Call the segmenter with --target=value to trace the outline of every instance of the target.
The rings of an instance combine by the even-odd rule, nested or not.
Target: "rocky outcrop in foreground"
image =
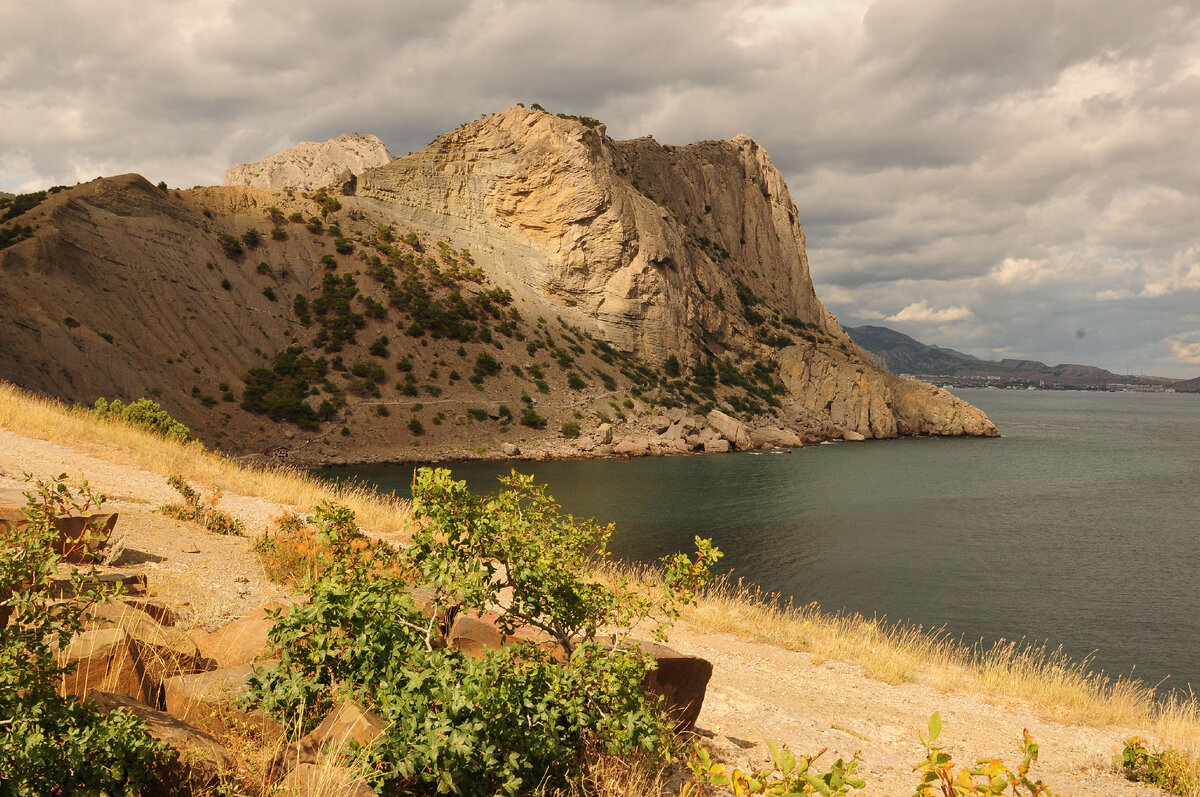
[[[355,133],[346,133],[325,142],[302,142],[296,146],[257,162],[230,167],[226,172],[224,185],[283,190],[288,187],[299,190],[312,190],[331,187],[342,188],[351,178],[369,168],[385,165],[394,159],[383,143],[377,136]]]

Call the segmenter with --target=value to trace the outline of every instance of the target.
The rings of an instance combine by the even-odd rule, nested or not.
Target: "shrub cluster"
[[[350,698],[382,716],[387,728],[369,749],[359,750],[374,786],[383,793],[515,794],[564,785],[579,773],[588,751],[664,753],[671,731],[657,701],[640,686],[653,660],[629,639],[631,627],[653,616],[674,619],[720,553],[701,540],[696,561],[680,556],[666,563],[663,594],[648,599],[622,581],[611,587],[588,575],[605,552],[613,528],[562,516],[544,489],[518,473],[502,479],[503,490],[489,497],[473,496],[445,470],[420,469],[413,485],[414,539],[383,568],[344,508],[325,504],[313,520],[330,563],[320,577],[307,581],[309,600],[278,619],[269,639],[281,662],[276,669],[257,669],[250,678],[250,702],[301,731],[313,727],[336,702]],[[498,611],[497,625],[514,643],[476,660],[447,645],[452,620],[466,612]],[[552,649],[518,638],[519,629],[540,631],[552,641]],[[431,604],[423,614],[409,592],[420,585]],[[501,592],[511,597],[502,607]]]
[[[76,665],[62,664],[56,652],[82,629],[81,608],[92,602],[105,602],[113,595],[77,569],[71,571],[72,588],[81,602],[51,600],[49,586],[59,569],[60,557],[53,549],[59,534],[52,521],[57,517],[80,513],[81,508],[99,502],[84,482],[77,495],[68,489],[64,474],[50,481],[37,481],[24,511],[30,523],[20,530],[0,525],[0,719],[0,792],[17,795],[105,794],[132,797],[156,782],[167,767],[172,753],[166,745],[151,738],[141,720],[121,709],[102,716],[91,703],[79,703],[76,696],[59,695],[59,683]]]
[[[150,399],[144,397],[125,405],[120,399],[108,400],[100,396],[96,401],[91,412],[97,417],[107,420],[117,420],[152,431],[165,437],[182,442],[187,442],[193,439],[188,427],[176,420],[157,403]]]

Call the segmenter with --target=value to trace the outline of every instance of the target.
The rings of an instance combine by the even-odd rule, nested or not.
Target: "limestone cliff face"
[[[778,361],[790,402],[782,411],[812,436],[837,436],[844,432],[878,438],[907,434],[997,434],[983,413],[941,391],[900,381],[876,367],[854,344],[814,294],[798,212],[784,180],[764,149],[748,136],[676,147],[660,145],[650,137],[620,142],[607,137],[605,128],[517,106],[442,136],[424,150],[362,174],[356,192],[413,225],[471,243],[472,251],[486,254],[492,278],[526,301],[539,305],[644,360],[660,364],[671,354],[687,365],[725,356],[737,362]]]
[[[224,186],[244,186],[267,189],[281,189],[289,187],[301,190],[313,190],[324,187],[339,186],[347,180],[347,173],[356,175],[368,168],[381,166],[391,161],[392,156],[380,139],[373,135],[347,133],[325,142],[302,142],[296,146],[260,161],[231,167],[226,172]]]
[[[447,234],[478,233],[478,248],[495,256],[511,289],[562,307],[563,316],[596,332],[622,348],[656,363],[673,353],[686,361],[729,350],[745,356],[754,352],[752,330],[737,310],[739,281],[781,313],[829,329],[839,329],[814,296],[795,205],[765,151],[745,135],[728,142],[703,142],[686,147],[664,147],[649,139],[619,142],[606,137],[603,125],[592,127],[537,111],[516,107],[441,137],[423,151],[362,174],[357,195],[386,202],[413,223],[445,230]]]

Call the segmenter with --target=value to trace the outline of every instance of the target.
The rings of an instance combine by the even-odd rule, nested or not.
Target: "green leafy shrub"
[[[1113,762],[1130,780],[1147,783],[1158,787],[1169,793],[1189,797],[1200,792],[1200,762],[1172,747],[1155,751],[1143,737],[1133,737],[1126,740],[1123,752],[1113,757]]]
[[[240,241],[232,235],[226,233],[218,234],[218,240],[227,257],[233,258],[242,255],[244,250]]]
[[[563,423],[560,429],[561,434],[566,438],[571,439],[578,438],[580,435],[580,426],[578,422],[574,421],[568,421]]]
[[[312,358],[305,355],[299,346],[293,346],[277,353],[273,358],[270,368],[260,367],[252,369],[242,376],[245,385],[241,407],[248,412],[266,415],[275,421],[288,421],[306,429],[317,429],[318,417],[306,400],[310,391],[310,382],[324,377],[327,372],[327,364],[324,358]]]
[[[196,523],[206,530],[217,534],[242,536],[245,531],[244,521],[234,518],[229,512],[216,508],[223,493],[219,489],[206,496],[202,496],[180,475],[171,475],[167,481],[183,498],[184,504],[167,504],[159,508],[159,512],[167,516]]]
[[[546,428],[547,420],[536,412],[533,408],[527,406],[523,411],[520,419],[520,423],[531,428],[539,429]]]
[[[108,420],[117,420],[152,431],[165,437],[182,442],[193,441],[189,428],[175,419],[157,403],[150,399],[143,397],[127,405],[119,399],[107,400],[101,396],[96,401],[91,411],[96,417]]]
[[[569,388],[573,390],[581,390],[587,386],[587,384],[578,373],[571,371],[567,377],[567,383]]]
[[[860,761],[856,754],[849,763],[840,758],[832,764],[828,772],[821,772],[812,766],[821,755],[796,757],[787,749],[767,740],[767,744],[771,758],[771,767],[747,773],[738,768],[731,769],[722,764],[714,763],[709,752],[698,745],[694,747],[688,764],[693,779],[680,790],[680,797],[690,797],[710,794],[709,786],[728,789],[735,795],[761,794],[782,797],[817,794],[833,797],[845,797],[851,788],[860,789],[865,788],[865,781],[855,776]]]
[[[419,418],[413,417],[408,421],[407,425],[411,433],[415,436],[423,435],[425,430],[422,423]]]
[[[242,234],[241,239],[247,248],[252,249],[256,248],[261,243],[262,239],[261,233],[255,228],[251,228]]]
[[[5,794],[20,795],[106,794],[134,797],[156,784],[169,765],[171,749],[150,737],[142,721],[121,709],[102,716],[92,705],[58,693],[61,679],[73,670],[74,664],[61,665],[57,653],[82,628],[81,611],[91,602],[105,602],[114,593],[86,580],[82,572],[74,568],[69,575],[80,602],[54,601],[50,596],[51,578],[59,573],[60,556],[52,550],[59,534],[52,521],[98,501],[84,481],[77,495],[68,490],[64,474],[49,481],[37,481],[33,492],[26,493],[27,503],[24,512],[30,523],[22,529],[0,527],[0,664],[0,766]]]
[[[674,618],[705,578],[719,552],[700,539],[697,561],[679,555],[665,565],[663,593],[649,598],[621,580],[614,587],[591,578],[591,568],[604,557],[613,528],[562,516],[544,489],[518,473],[501,479],[503,490],[489,497],[473,496],[446,471],[422,468],[413,485],[414,536],[391,572],[369,571],[360,564],[366,548],[347,509],[331,509],[342,520],[325,531],[327,570],[306,586],[311,597],[278,619],[268,638],[280,661],[278,668],[257,670],[249,677],[249,701],[302,731],[312,728],[338,700],[353,699],[383,717],[386,729],[369,749],[358,751],[373,786],[381,793],[519,794],[563,786],[577,773],[589,752],[663,754],[670,735],[669,722],[641,686],[652,659],[629,639],[630,628],[653,617]],[[445,644],[449,629],[441,618],[495,608],[502,592],[509,595],[495,622],[510,637],[520,628],[536,628],[555,640],[559,661],[542,646],[513,637],[512,644],[476,660]],[[410,594],[411,582],[423,586],[432,606],[422,615]]]
[[[962,767],[956,770],[951,755],[945,751],[945,746],[937,743],[942,727],[940,714],[935,712],[928,721],[928,735],[921,734],[921,742],[927,753],[926,758],[915,766],[914,770],[922,774],[922,782],[916,791],[915,797],[983,797],[1006,794],[1011,790],[1012,797],[1053,797],[1052,793],[1042,781],[1030,781],[1029,770],[1038,757],[1038,746],[1033,742],[1028,730],[1024,731],[1020,751],[1024,755],[1015,773],[1008,769],[1001,760],[994,758],[979,758],[975,768]]]

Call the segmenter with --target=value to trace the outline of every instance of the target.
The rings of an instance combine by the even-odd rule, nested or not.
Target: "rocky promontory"
[[[748,136],[671,147],[649,138],[615,141],[597,121],[516,106],[444,134],[422,151],[394,161],[377,138],[353,135],[295,148],[230,172],[225,186],[168,191],[132,174],[49,191],[6,225],[21,227],[0,256],[0,378],[71,401],[151,396],[207,443],[235,455],[265,451],[303,463],[556,456],[629,456],[782,447],[818,440],[887,438],[902,435],[996,435],[985,414],[941,389],[895,378],[856,345],[814,293],[799,211],[766,151]],[[732,433],[714,412],[744,427]]]

